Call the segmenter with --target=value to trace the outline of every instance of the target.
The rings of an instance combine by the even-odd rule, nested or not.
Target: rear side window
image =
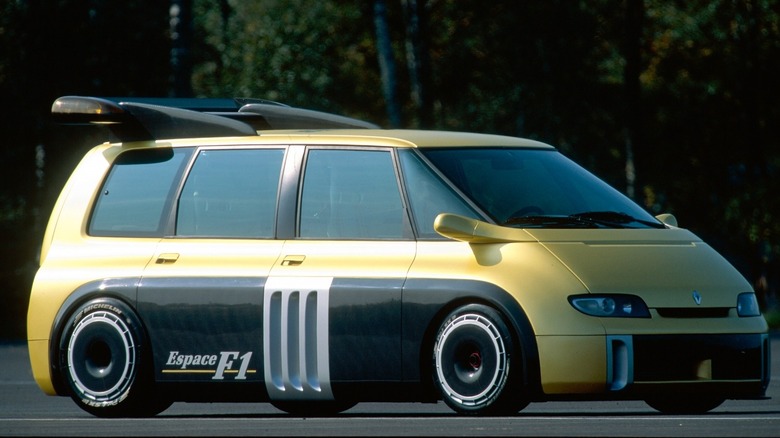
[[[187,158],[192,152],[188,149],[157,148],[133,150],[122,153],[115,161],[99,193],[88,227],[88,234],[96,236],[124,236],[153,237],[162,236],[167,217],[174,193],[176,180],[178,181]]]
[[[278,187],[284,153],[283,149],[238,149],[222,150],[203,150],[199,154],[183,188],[179,203],[176,234],[182,236],[220,237],[272,238],[274,235]]]

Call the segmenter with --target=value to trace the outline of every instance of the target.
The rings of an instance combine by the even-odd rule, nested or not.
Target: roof
[[[260,136],[265,140],[277,139],[281,136],[293,143],[322,144],[355,144],[368,142],[399,147],[437,147],[484,146],[553,148],[547,144],[527,139],[498,135],[443,131],[409,130],[399,129],[385,130],[369,122],[333,114],[292,107],[273,102],[256,99],[143,98],[107,98],[76,96],[66,96],[56,99],[52,106],[52,114],[56,121],[68,124],[99,124],[108,126],[118,142],[158,140],[174,140],[195,138],[252,137]]]
[[[384,144],[389,146],[432,147],[458,147],[481,146],[544,148],[554,149],[546,143],[523,138],[499,135],[450,131],[397,129],[329,130],[308,130],[268,131],[259,133],[262,137],[268,139],[282,137],[289,142],[312,144],[362,144],[368,142],[375,144]]]

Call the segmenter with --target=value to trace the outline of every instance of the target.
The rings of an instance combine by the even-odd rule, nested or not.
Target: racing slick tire
[[[457,308],[445,318],[436,336],[433,351],[433,380],[445,403],[456,412],[464,414],[485,415],[510,415],[516,413],[529,404],[520,390],[507,390],[514,386],[514,376],[519,376],[522,365],[518,349],[514,345],[511,334],[499,313],[488,306],[472,304]]]
[[[172,403],[155,393],[152,378],[152,366],[144,332],[139,319],[126,304],[119,300],[108,298],[97,298],[79,306],[67,322],[59,343],[59,369],[72,398],[80,408],[98,417],[143,417],[156,415],[169,407]]]

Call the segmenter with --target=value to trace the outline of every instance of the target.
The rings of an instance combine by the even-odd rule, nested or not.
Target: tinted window
[[[162,236],[165,220],[164,213],[168,211],[174,188],[174,182],[179,180],[179,176],[190,150],[156,149],[130,150],[118,156],[99,193],[89,226],[89,234],[100,236]]]
[[[400,238],[404,236],[404,212],[392,158],[390,151],[328,150],[319,149],[309,151],[304,177],[299,224],[299,236],[305,238],[362,239],[385,239]]]
[[[441,213],[453,213],[472,218],[482,218],[446,184],[411,150],[398,151],[402,166],[407,195],[411,207],[418,236],[423,238],[442,237],[434,231],[433,224],[437,215]]]
[[[580,225],[584,222],[572,220],[576,216],[598,219],[600,223],[634,227],[663,226],[643,209],[625,196],[555,150],[538,150],[514,148],[463,148],[459,149],[423,149],[423,154],[457,186],[498,223],[522,224],[528,226],[565,227]],[[531,218],[525,221],[518,219]]]
[[[274,228],[279,180],[284,151],[280,149],[233,149],[231,150],[205,150],[200,152],[186,181],[179,202],[176,234],[187,236],[235,237],[259,237],[270,238],[274,236]]]

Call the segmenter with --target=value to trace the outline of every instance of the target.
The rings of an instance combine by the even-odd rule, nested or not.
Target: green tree
[[[647,160],[645,172],[655,177],[646,189],[667,199],[667,206],[681,218],[681,224],[698,232],[730,256],[750,279],[756,281],[778,273],[777,257],[780,253],[780,205],[777,199],[779,158],[777,121],[780,110],[776,102],[780,89],[777,77],[780,72],[780,8],[775,0],[715,1],[675,2],[648,1],[647,67],[641,77],[648,108],[652,108],[645,123],[655,128],[648,131],[648,142],[657,147],[656,160]]]
[[[760,290],[777,299],[780,246],[780,201],[778,197],[780,90],[780,0],[592,0],[588,1],[446,0],[262,0],[128,0],[121,2],[70,0],[0,1],[0,115],[3,121],[0,154],[0,228],[3,238],[0,275],[12,304],[0,308],[0,334],[24,331],[16,317],[24,312],[38,244],[50,208],[67,175],[86,147],[102,140],[103,133],[85,128],[60,130],[47,122],[51,101],[65,94],[159,96],[190,92],[203,97],[255,97],[362,118],[382,124],[486,132],[522,136],[550,142],[655,213],[672,212],[688,227],[729,257]],[[387,37],[382,54],[396,66],[394,116],[388,112],[381,74],[374,6],[383,3]],[[184,30],[192,29],[192,39],[173,43],[172,6],[193,14],[179,16]],[[188,74],[174,60],[192,61],[191,83],[174,82]],[[627,163],[634,163],[635,180]]]
[[[153,0],[138,0],[122,2],[86,2],[82,0],[0,1],[0,117],[3,122],[0,129],[0,234],[3,244],[0,254],[0,281],[3,285],[4,306],[0,306],[0,338],[24,338],[24,322],[31,281],[37,265],[37,253],[50,209],[69,173],[85,148],[102,140],[81,129],[61,131],[49,123],[48,116],[53,100],[65,94],[116,95],[164,95],[168,88],[168,63],[167,4]]]
[[[193,86],[196,95],[250,97],[264,98],[292,105],[373,119],[385,114],[375,50],[371,3],[358,1],[342,2],[307,0],[248,2],[232,1],[221,4],[212,0],[195,0],[195,37]]]

